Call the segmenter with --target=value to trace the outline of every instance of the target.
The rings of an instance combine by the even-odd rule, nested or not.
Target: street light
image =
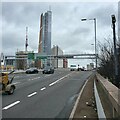
[[[96,63],[95,61],[96,65],[96,72],[97,70],[97,57],[96,44],[96,18],[90,19],[83,18],[83,19],[80,20],[82,21],[93,20],[94,21],[94,25],[95,37],[95,59]]]

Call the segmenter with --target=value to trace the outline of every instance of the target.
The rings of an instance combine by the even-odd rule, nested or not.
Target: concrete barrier
[[[111,104],[112,112],[112,117],[115,118],[120,118],[120,89],[119,89],[110,82],[108,81],[109,80],[104,78],[99,74],[96,75],[97,79],[96,78],[98,85],[100,85],[104,92],[105,93],[101,93],[107,96],[108,100]]]

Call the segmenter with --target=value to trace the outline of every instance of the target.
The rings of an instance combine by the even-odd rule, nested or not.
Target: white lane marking
[[[16,83],[12,83],[15,85],[20,83],[22,82],[14,82]]]
[[[28,79],[28,81],[31,81],[31,79]]]
[[[48,85],[51,86],[57,83],[59,81],[56,81],[54,82]]]
[[[28,97],[30,97],[38,93],[36,92],[34,92],[28,95]]]
[[[44,77],[48,77],[52,75],[50,74],[51,75],[47,75]]]
[[[3,108],[3,110],[6,110],[14,106],[19,103],[21,102],[19,101],[17,101]]]
[[[46,87],[44,87],[40,89],[42,91],[46,89]]]
[[[41,78],[39,77],[35,77],[37,78],[29,79],[27,80],[30,81],[35,80]]]
[[[67,75],[62,77],[63,78],[61,78],[50,84],[48,85],[51,86],[55,84],[61,80],[69,76],[71,73]]]
[[[38,77],[36,78],[34,78],[34,80],[38,79]]]
[[[15,78],[20,78],[20,76],[15,76]]]
[[[28,74],[25,76],[35,76],[37,74]]]
[[[30,79],[27,81],[31,81],[35,79]]]

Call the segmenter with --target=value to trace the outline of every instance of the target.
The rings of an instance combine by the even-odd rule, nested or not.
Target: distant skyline
[[[93,21],[89,21],[83,22],[80,20],[83,18],[96,18],[97,20],[97,41],[104,43],[105,39],[110,38],[112,41],[111,14],[115,14],[116,18],[118,18],[118,3],[116,2],[83,2],[77,2],[67,3],[63,2],[59,3],[53,3],[55,2],[50,3],[38,2],[39,3],[33,2],[34,3],[28,2],[29,3],[22,2],[19,3],[15,2],[10,2],[12,3],[5,2],[7,3],[2,3],[2,22],[0,19],[0,23],[2,23],[2,45],[3,49],[2,52],[6,55],[14,55],[17,50],[25,50],[24,45],[25,47],[25,39],[26,25],[28,28],[28,50],[32,50],[36,52],[38,51],[39,33],[40,19],[40,15],[48,10],[49,10],[49,6],[51,6],[52,16],[52,39],[51,37],[52,46],[54,45],[58,45],[64,52],[65,53],[94,53],[94,45],[90,45],[94,43],[94,25]],[[72,60],[70,61],[71,65],[73,63],[77,64],[81,63],[81,66],[83,66],[88,62],[92,62],[92,60]],[[118,21],[117,24],[118,26]]]

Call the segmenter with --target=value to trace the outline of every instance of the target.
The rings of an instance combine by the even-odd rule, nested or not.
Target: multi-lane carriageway
[[[13,82],[16,86],[15,94],[11,95],[3,95],[2,98],[2,118],[68,118],[71,112],[74,105],[76,99],[81,88],[85,82],[88,77],[92,74],[92,72],[84,71],[71,71],[67,69],[62,69],[58,70],[55,70],[55,74],[43,74],[40,72],[37,74],[16,74]]]

